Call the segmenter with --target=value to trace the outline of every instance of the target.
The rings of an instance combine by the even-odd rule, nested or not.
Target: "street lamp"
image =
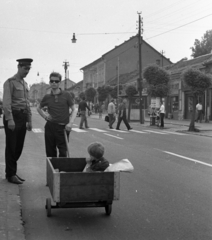
[[[73,33],[73,38],[71,39],[72,41],[72,43],[76,43],[77,40],[75,36],[75,33]]]

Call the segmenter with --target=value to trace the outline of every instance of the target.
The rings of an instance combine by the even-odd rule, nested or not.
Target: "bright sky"
[[[143,36],[144,40],[157,50],[165,52],[165,56],[173,62],[178,61],[184,57],[191,58],[191,48],[194,44],[195,39],[201,39],[206,31],[212,29],[212,0],[120,0],[0,0],[0,70],[1,74],[0,81],[0,91],[2,91],[3,83],[17,72],[17,64],[16,59],[25,57],[34,59],[31,70],[26,79],[29,84],[37,83],[42,80],[47,83],[49,74],[54,70],[59,72],[64,76],[64,69],[63,65],[64,61],[69,61],[69,78],[76,83],[83,79],[83,75],[80,69],[100,57],[104,54],[125,41],[137,33],[138,12],[142,12],[143,24]],[[76,33],[77,43],[73,44],[71,41],[73,33]]]

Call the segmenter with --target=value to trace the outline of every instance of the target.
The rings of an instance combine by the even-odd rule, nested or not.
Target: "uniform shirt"
[[[66,124],[70,123],[69,122],[69,108],[73,106],[74,103],[73,103],[71,95],[67,92],[63,91],[60,88],[60,93],[56,95],[55,95],[51,92],[50,94],[46,94],[43,98],[40,104],[40,108],[46,107],[48,108],[48,112],[50,115],[52,119],[51,121],[55,123]]]
[[[115,106],[113,102],[110,102],[108,105],[108,114],[114,114],[115,112]]]
[[[28,98],[28,86],[24,79],[18,79],[16,75],[11,78],[10,78],[4,83],[3,102],[3,108],[6,121],[7,120],[13,120],[12,109],[17,110],[24,109],[22,110],[27,109],[28,118],[28,122],[31,122],[31,113],[30,106]]]

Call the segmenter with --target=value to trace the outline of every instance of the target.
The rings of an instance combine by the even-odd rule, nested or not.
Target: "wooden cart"
[[[112,209],[112,204],[113,200],[118,200],[120,193],[120,172],[98,172],[90,173],[82,172],[86,164],[86,158],[46,158],[47,168],[47,184],[51,192],[52,198],[56,205],[51,205],[51,198],[46,198],[46,204],[47,216],[50,217],[52,208],[73,208],[96,207],[105,207],[106,214],[110,216]]]

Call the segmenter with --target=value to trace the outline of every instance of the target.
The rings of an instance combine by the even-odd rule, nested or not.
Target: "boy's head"
[[[104,154],[104,147],[101,143],[95,142],[93,143],[92,143],[88,146],[88,150],[87,148],[89,154],[96,159],[97,159],[101,158]]]

